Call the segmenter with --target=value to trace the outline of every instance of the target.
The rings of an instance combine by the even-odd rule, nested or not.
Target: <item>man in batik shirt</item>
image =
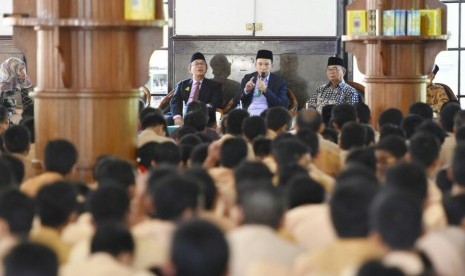
[[[317,88],[315,92],[311,94],[307,106],[316,109],[321,113],[324,106],[329,105],[337,105],[345,103],[354,104],[359,101],[358,93],[356,89],[345,83],[343,78],[346,72],[343,59],[336,57],[329,57],[326,72],[329,81],[330,82]]]

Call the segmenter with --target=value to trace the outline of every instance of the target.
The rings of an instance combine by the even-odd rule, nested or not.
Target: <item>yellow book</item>
[[[154,20],[155,18],[155,0],[125,0],[124,5],[124,16],[125,20]]]
[[[365,10],[348,10],[347,13],[347,35],[358,35],[367,34],[367,11]]]
[[[441,9],[436,9],[432,10],[420,10],[421,22],[421,35],[441,35],[442,33],[442,24],[441,17],[442,13]]]

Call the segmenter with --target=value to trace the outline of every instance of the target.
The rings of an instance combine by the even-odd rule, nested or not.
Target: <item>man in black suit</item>
[[[265,110],[271,107],[277,106],[281,106],[287,109],[289,105],[289,99],[287,95],[287,87],[285,81],[275,74],[271,73],[273,58],[272,52],[268,50],[259,50],[257,53],[255,64],[257,71],[253,73],[245,75],[241,82],[242,94],[241,100],[243,108],[248,110],[251,115],[260,115]]]
[[[215,115],[216,109],[222,106],[223,99],[222,96],[221,84],[215,81],[205,78],[208,67],[204,55],[198,52],[192,55],[189,67],[189,71],[192,75],[192,79],[183,80],[177,83],[175,92],[170,102],[170,109],[175,125],[183,125],[183,107],[193,101],[199,101],[205,103],[207,106],[209,111],[210,121],[215,119]]]

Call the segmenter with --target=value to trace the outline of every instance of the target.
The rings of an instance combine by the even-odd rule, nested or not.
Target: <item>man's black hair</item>
[[[31,141],[30,134],[27,128],[21,125],[13,125],[8,128],[3,134],[3,140],[4,146],[6,151],[10,153],[18,153],[25,154],[29,149]]]
[[[371,147],[353,149],[349,153],[346,159],[346,165],[355,164],[353,163],[360,164],[364,166],[365,166],[369,169],[374,172],[376,171],[376,159],[375,155],[374,148],[373,146],[369,146]]]
[[[15,235],[21,239],[25,239],[27,238],[32,227],[32,223],[35,213],[34,202],[32,199],[16,189],[11,188],[3,190],[0,194],[0,218],[6,221],[10,232]]]
[[[141,120],[147,115],[151,113],[153,113],[158,114],[163,116],[163,111],[161,109],[152,107],[144,107],[139,113],[139,120]]]
[[[192,180],[196,183],[198,187],[199,197],[202,201],[197,203],[205,209],[208,210],[213,210],[217,195],[217,189],[214,182],[212,178],[204,168],[200,167],[195,167],[184,170],[184,174],[187,178]]]
[[[4,276],[57,276],[59,266],[58,259],[55,253],[48,247],[40,244],[25,242],[26,243],[21,243],[12,248],[4,258],[3,262],[4,270]]]
[[[111,159],[101,164],[100,168],[96,176],[95,180],[99,183],[106,179],[112,180],[119,184],[120,187],[127,190],[131,186],[135,185],[135,177],[134,168],[131,163],[123,159],[115,158],[116,159]]]
[[[36,198],[37,212],[42,225],[52,227],[58,227],[64,225],[68,220],[70,215],[76,210],[77,206],[76,192],[74,187],[70,183],[63,181],[59,181],[43,187],[39,190]]]
[[[339,104],[341,105],[337,105],[332,109],[331,116],[331,120],[333,124],[334,124],[340,129],[348,122],[356,122],[357,120],[357,115],[356,110],[354,106],[350,104]]]
[[[442,145],[444,141],[447,134],[445,131],[439,124],[432,120],[425,120],[416,128],[416,132],[423,132],[432,134],[437,138],[440,143],[440,145]]]
[[[385,182],[385,186],[391,190],[399,191],[410,194],[419,198],[419,200],[424,201],[427,196],[427,179],[425,171],[422,167],[414,163],[400,162],[390,167],[386,172]]]
[[[411,104],[409,108],[409,114],[416,114],[424,118],[425,119],[433,119],[433,110],[431,106],[425,103],[421,102],[418,102]]]
[[[179,148],[175,143],[171,142],[162,142],[164,143],[160,143],[155,146],[155,150],[154,159],[157,165],[163,164],[167,164],[178,165],[181,161],[181,153]]]
[[[254,155],[257,157],[261,157],[262,158],[267,156],[271,154],[271,147],[272,141],[265,137],[261,136],[254,139],[253,144]]]
[[[362,102],[357,102],[359,103],[355,103],[354,106],[356,110],[359,123],[368,124],[371,118],[371,112],[369,106]]]
[[[152,161],[155,161],[156,147],[158,143],[156,142],[148,142],[143,145],[137,149],[137,163],[147,169],[151,168],[152,164]]]
[[[194,147],[202,143],[202,141],[197,135],[193,134],[189,134],[187,135],[182,137],[180,140],[178,145],[181,153],[181,159],[183,163],[183,164],[187,166],[188,161],[191,155],[191,153]]]
[[[207,155],[208,157],[208,150],[209,144],[207,143],[201,143],[203,144],[196,145],[192,150],[190,156],[190,158],[192,166],[203,166],[204,160],[205,162]]]
[[[275,229],[279,226],[284,212],[284,201],[281,195],[272,187],[270,188],[261,186],[247,192],[240,197],[239,198],[238,205],[242,207],[244,219],[243,224],[254,224],[265,225]]]
[[[112,222],[106,222],[98,226],[94,235],[91,241],[91,253],[104,252],[116,257],[122,253],[133,253],[135,249],[135,243],[130,231],[120,223]]]
[[[425,120],[424,118],[416,114],[407,114],[403,119],[400,126],[404,131],[406,139],[410,139],[413,134],[415,133],[415,129]]]
[[[400,126],[403,116],[402,111],[396,108],[390,108],[383,110],[380,114],[378,120],[378,124],[379,128],[387,124],[391,124],[395,125]]]
[[[246,118],[244,121],[242,126],[244,135],[249,141],[253,141],[256,137],[261,136],[266,136],[267,132],[267,126],[264,118],[263,118],[259,116],[251,116],[253,117]]]
[[[380,129],[379,141],[380,140],[387,138],[385,137],[394,136],[398,136],[402,138],[405,138],[405,133],[403,129],[396,125],[392,124],[384,124]]]
[[[288,110],[283,107],[279,106],[275,106],[268,109],[265,120],[268,128],[274,131],[278,131],[280,129],[284,126],[286,126],[285,130],[286,130],[290,129],[292,118]]]
[[[316,132],[318,132],[323,122],[323,119],[321,115],[317,110],[313,109],[301,109],[297,114],[295,123],[297,128],[300,130],[301,129],[310,129]]]
[[[92,193],[90,195],[88,201],[88,208],[96,225],[99,225],[106,221],[117,221],[125,224],[125,220],[129,212],[129,207],[130,201],[129,196],[127,190],[117,186],[108,185],[103,187],[100,187]]]
[[[62,139],[50,140],[46,145],[44,153],[44,160],[45,170],[51,172],[56,172],[62,175],[65,175],[71,172],[78,159],[78,153],[76,147],[70,142],[66,140]]]
[[[464,194],[460,194],[458,195],[445,197],[443,201],[443,204],[444,208],[447,218],[448,225],[462,226],[464,221],[465,215],[465,196]]]
[[[225,140],[221,146],[220,153],[220,164],[225,167],[229,168],[233,168],[237,166],[240,162],[246,159],[247,155],[247,145],[243,138],[231,138]]]
[[[234,171],[235,179],[236,183],[237,183],[249,180],[253,181],[262,179],[268,181],[272,180],[273,175],[269,168],[262,162],[258,161],[246,161],[248,160],[242,162],[236,167]]]
[[[227,117],[226,120],[226,131],[228,134],[235,135],[241,135],[242,133],[242,124],[245,119],[250,117],[249,113],[245,110],[241,109],[234,109],[229,112]]]
[[[160,113],[151,112],[153,113],[149,113],[143,117],[142,116],[141,123],[141,127],[144,131],[147,128],[151,127],[155,127],[161,125],[165,128],[167,125],[166,121],[163,115],[158,114]]]
[[[10,187],[14,186],[18,184],[15,178],[11,164],[5,159],[0,158],[0,188],[9,187]]]
[[[344,124],[341,130],[340,135],[340,145],[341,149],[345,150],[349,150],[362,147],[365,145],[366,137],[366,130],[364,126],[357,122],[352,121]]]
[[[25,127],[29,130],[30,138],[30,143],[33,144],[35,143],[35,131],[34,118],[32,117],[25,117],[27,118],[22,117],[24,118],[20,121],[20,125],[21,125]]]
[[[184,117],[184,125],[187,126],[193,127],[197,131],[204,131],[207,125],[209,116],[200,111],[194,111],[187,113]]]
[[[11,173],[13,176],[14,181],[10,184],[16,184],[19,188],[19,185],[23,182],[25,174],[25,170],[24,163],[18,158],[13,155],[9,154],[3,154],[0,158],[0,159],[6,161],[9,165],[10,170],[11,168]],[[8,177],[9,173],[8,174],[7,172],[6,177]],[[2,178],[1,176],[0,179]]]
[[[407,147],[405,139],[399,136],[395,135],[391,135],[391,136],[386,137],[378,142],[376,146],[376,150],[383,150],[388,152],[394,156],[397,159],[404,157],[408,150]]]
[[[439,120],[442,127],[446,132],[453,132],[454,122],[454,117],[457,112],[461,110],[460,104],[456,102],[447,102],[442,105],[439,115]]]
[[[287,207],[290,209],[300,206],[308,204],[318,204],[322,203],[325,199],[325,191],[322,185],[314,180],[307,174],[301,174],[293,177],[289,180],[286,189]]]
[[[304,129],[299,129],[299,130],[296,134],[296,138],[301,141],[308,147],[308,151],[313,159],[319,152],[319,138],[317,133],[311,129],[307,128],[302,128]]]
[[[440,143],[435,135],[429,133],[423,132],[418,132],[410,139],[409,148],[409,152],[413,162],[417,163],[424,167],[425,169],[432,165],[439,156],[440,150]]]
[[[456,146],[454,150],[452,164],[452,171],[454,183],[462,187],[465,187],[465,142],[461,142],[456,144]]]

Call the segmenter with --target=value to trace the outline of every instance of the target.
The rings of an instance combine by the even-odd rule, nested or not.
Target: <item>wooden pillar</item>
[[[148,76],[148,64],[151,53],[162,45],[161,21],[124,21],[124,1],[78,0],[37,0],[37,18],[14,19],[14,25],[22,28],[30,26],[36,30],[36,57],[27,57],[37,61],[36,86],[33,94],[35,106],[36,145],[38,158],[43,160],[43,150],[49,139],[64,138],[73,142],[79,150],[78,175],[81,180],[90,181],[91,171],[97,157],[103,154],[110,154],[134,161],[135,157],[139,90],[137,88],[145,83]],[[15,42],[22,48],[28,48],[21,41],[14,32]]]

